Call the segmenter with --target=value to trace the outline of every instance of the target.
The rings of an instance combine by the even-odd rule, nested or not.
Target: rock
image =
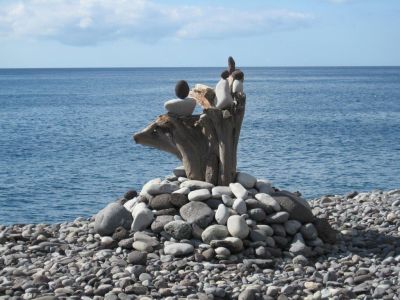
[[[133,220],[131,214],[123,205],[116,203],[109,203],[105,208],[98,212],[95,218],[94,224],[94,228],[95,232],[101,235],[112,235],[116,229],[120,226],[126,229],[130,229]]]
[[[299,229],[300,229],[302,225],[299,221],[295,220],[288,220],[284,225],[286,232],[291,235],[295,235]]]
[[[257,189],[260,193],[270,194],[274,192],[275,191],[272,186],[272,184],[269,180],[265,180],[261,179],[262,180],[257,180],[256,185],[255,185]]]
[[[175,216],[173,215],[178,215],[178,210],[177,212],[176,208],[167,208],[169,209],[165,209],[154,211],[154,215],[157,216],[168,215]]]
[[[115,247],[117,244],[117,242],[111,237],[107,236],[103,236],[101,239],[101,244],[103,247],[104,248],[110,249]]]
[[[266,218],[266,214],[263,209],[259,208],[252,208],[254,209],[250,209],[248,212],[250,218],[258,222],[264,221]]]
[[[255,229],[250,231],[250,239],[254,242],[265,241],[267,237],[267,236],[264,231],[263,231],[259,229]]]
[[[212,209],[217,209],[220,204],[224,204],[223,203],[221,199],[216,199],[212,198],[205,201],[205,203]]]
[[[243,243],[241,239],[234,237],[226,237],[225,239],[221,240],[212,240],[210,243],[211,247],[215,248],[220,247],[224,247],[230,250],[231,253],[238,253],[242,251],[244,246],[243,247]]]
[[[300,231],[303,237],[308,240],[314,240],[318,237],[318,233],[315,227],[312,223],[309,223],[302,226],[301,227]]]
[[[199,189],[206,189],[210,190],[215,186],[212,184],[207,182],[196,180],[187,180],[180,184],[180,188],[188,187],[191,191]]]
[[[202,256],[203,255],[205,260],[208,261],[212,260],[215,256],[215,252],[214,249],[210,248],[202,252]]]
[[[145,266],[147,262],[147,253],[145,253],[138,251],[131,251],[133,252],[129,253],[127,258],[128,262],[129,263],[135,265],[143,265]]]
[[[229,81],[228,80],[221,77],[220,81],[217,84],[215,88],[216,100],[216,108],[220,109],[224,109],[228,108],[233,104],[233,100],[232,95],[230,91]],[[225,76],[224,72],[223,74],[222,72],[221,76]]]
[[[134,235],[134,241],[140,241],[144,242],[149,245],[153,247],[157,247],[159,244],[159,242],[156,237],[150,236],[145,232],[135,232]]]
[[[194,248],[191,244],[183,243],[169,243],[171,244],[166,244],[164,247],[164,252],[166,255],[179,256],[183,256],[191,254],[194,252]]]
[[[230,249],[228,249],[224,247],[218,247],[214,249],[215,253],[217,257],[229,257],[231,254],[229,250]]]
[[[124,240],[119,241],[118,246],[124,249],[128,249],[128,250],[132,249],[132,244],[134,241],[134,239],[132,238],[128,238],[126,239],[122,239]]]
[[[259,202],[259,207],[261,208],[268,214],[275,212],[279,212],[281,209],[281,208],[278,202],[273,198],[269,195],[264,193],[259,193],[255,195],[255,197]]]
[[[130,200],[137,196],[138,195],[137,191],[133,190],[129,190],[124,194],[124,198],[127,200]]]
[[[234,80],[233,82],[232,89],[232,93],[243,93],[243,81],[241,80]]]
[[[140,231],[146,229],[152,222],[154,218],[154,216],[153,212],[149,209],[145,207],[140,207],[142,208],[137,210],[132,213],[134,218],[133,223],[132,221],[131,231]]]
[[[187,187],[182,187],[182,188],[180,187],[179,189],[171,193],[171,195],[176,194],[183,194],[188,195],[190,191],[191,190]],[[185,181],[187,181],[186,179]]]
[[[308,264],[308,260],[305,256],[301,255],[298,255],[294,257],[292,261],[293,261],[293,264],[298,264],[304,266],[306,266]]]
[[[153,247],[149,244],[144,241],[134,241],[132,244],[132,248],[142,252],[153,252]]]
[[[228,59],[228,77],[230,73],[231,75],[236,69],[235,65],[235,61],[234,61],[233,57],[229,56]]]
[[[189,223],[195,223],[201,227],[201,228],[205,228],[206,227],[211,223],[214,218],[214,211],[210,208],[204,203],[195,201],[196,202],[190,202],[181,207],[180,211],[179,211],[182,218]]]
[[[273,230],[275,235],[285,237],[286,235],[286,231],[283,225],[281,224],[271,224],[271,226]]]
[[[172,221],[168,223],[164,226],[164,230],[174,238],[177,240],[188,239],[190,239],[192,235],[192,228],[190,224],[184,221],[180,221],[179,220],[175,221]]]
[[[229,186],[216,186],[212,188],[212,197],[215,198],[219,199],[222,198],[222,195],[233,196],[233,194]]]
[[[297,233],[294,237],[289,249],[289,251],[296,255],[300,255],[309,256],[311,253],[311,249],[308,247],[307,247],[301,234],[302,233]]]
[[[192,234],[193,238],[198,240],[202,240],[201,236],[204,230],[199,226],[195,223],[193,223],[191,224],[192,230]]]
[[[175,88],[175,93],[177,97],[181,99],[185,99],[189,94],[190,90],[188,83],[184,80],[181,80],[177,82]]]
[[[171,208],[173,207],[172,203],[170,202],[171,196],[170,194],[161,194],[156,196],[149,201],[149,207],[153,209],[159,210]]]
[[[215,214],[215,220],[216,220],[218,224],[222,225],[226,225],[226,223],[230,215],[228,208],[223,204],[220,204]]]
[[[192,98],[188,97],[184,99],[174,99],[166,101],[164,104],[165,109],[170,113],[179,116],[188,116],[192,115],[196,105],[196,100]]]
[[[232,207],[234,202],[234,198],[233,200],[230,196],[226,195],[222,195],[221,198],[225,206],[230,207]]]
[[[171,215],[160,215],[162,216],[157,216],[156,218],[151,225],[151,230],[155,233],[159,233],[162,231],[163,231],[165,225],[170,222],[174,220],[174,217]]]
[[[260,268],[265,269],[270,269],[274,267],[275,265],[275,264],[274,260],[270,259],[243,259],[243,264],[247,266],[248,267],[253,267],[251,266],[256,265]]]
[[[319,238],[324,242],[333,244],[336,243],[337,237],[337,231],[333,229],[329,223],[326,219],[316,218],[314,222],[314,225],[318,233]]]
[[[245,220],[246,219],[240,216],[234,215],[228,218],[227,222],[227,226],[228,230],[231,235],[231,236],[236,237],[241,239],[245,239],[248,235],[250,230]]]
[[[265,220],[267,224],[279,223],[285,223],[289,218],[289,213],[288,213],[285,211],[279,211],[281,212],[276,212],[267,216]]]
[[[229,234],[227,227],[222,225],[211,225],[204,230],[201,237],[202,237],[203,242],[208,243],[209,243],[213,240],[222,240],[226,238]]]
[[[119,241],[124,239],[128,237],[129,236],[129,232],[123,227],[121,226],[117,228],[116,229],[113,234],[112,237],[115,241],[119,242]]]
[[[146,187],[146,189],[145,191],[149,194],[155,196],[155,195],[164,194],[169,194],[178,189],[178,187],[177,186],[170,183],[152,183],[148,185],[150,186],[144,186],[142,190]]]
[[[240,293],[238,299],[239,300],[256,300],[255,291],[254,289],[246,289]]]
[[[173,174],[177,177],[187,177],[186,174],[186,172],[184,166],[180,166],[176,167],[173,171]]]
[[[244,188],[249,189],[253,188],[255,185],[257,181],[257,179],[253,176],[247,173],[243,172],[237,172],[236,178],[236,182],[240,183]]]
[[[256,226],[256,229],[263,231],[263,234],[266,236],[272,236],[274,233],[274,231],[272,227],[268,225],[260,224]]]
[[[230,183],[230,185],[229,186],[232,192],[236,197],[237,198],[246,199],[248,195],[248,191],[239,183]]]
[[[240,198],[237,198],[234,202],[232,208],[240,215],[245,214],[247,213],[247,209],[246,204],[244,200]]]
[[[170,194],[170,200],[169,200],[172,205],[178,208],[179,208],[188,203],[188,198],[187,194],[182,193],[178,193],[174,192],[175,193]]]
[[[270,195],[280,204],[281,208],[289,213],[291,219],[296,220],[302,223],[306,223],[313,222],[314,216],[307,202],[299,197],[291,193],[283,191],[275,192]]]

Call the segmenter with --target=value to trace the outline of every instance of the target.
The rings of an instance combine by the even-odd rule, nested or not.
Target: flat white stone
[[[229,232],[231,236],[236,237],[241,239],[245,239],[248,235],[250,230],[248,226],[244,217],[236,215],[235,215],[228,217],[227,223],[227,227]]]
[[[166,244],[164,247],[164,252],[166,255],[181,256],[187,255],[193,253],[194,249],[193,245],[185,243],[172,243],[170,244]]]
[[[277,212],[281,210],[280,204],[279,204],[277,200],[276,200],[268,194],[264,193],[259,193],[255,195],[255,198],[259,201],[261,205],[260,207],[263,208],[266,213],[272,213],[273,211]]]
[[[210,191],[207,189],[198,189],[200,190],[195,190],[190,192],[188,195],[188,200],[191,201],[201,201],[209,199],[211,196]]]
[[[257,181],[256,177],[253,176],[245,172],[237,172],[236,179],[236,181],[240,183],[244,188],[249,189],[253,188],[255,185]]]
[[[238,198],[246,199],[248,195],[248,191],[239,183],[238,182],[236,183],[230,183],[230,185],[229,186],[233,194]]]
[[[222,79],[221,77],[221,79],[217,84],[215,89],[216,97],[217,100],[216,107],[220,109],[225,109],[229,107],[233,104],[233,99],[230,90],[230,88],[228,80]]]
[[[262,180],[257,180],[256,185],[255,185],[257,189],[260,193],[263,193],[270,194],[274,192],[274,190],[272,186],[272,184],[269,180],[261,179]]]
[[[212,188],[212,194],[213,198],[218,198],[218,199],[222,198],[222,194],[223,195],[233,196],[233,194],[229,186],[214,186],[216,187]]]
[[[223,204],[220,204],[215,214],[215,218],[218,224],[222,225],[226,225],[226,223],[230,215],[229,209]]]
[[[234,202],[232,208],[240,215],[246,214],[247,213],[247,209],[246,204],[244,200],[240,198],[237,198]]]
[[[186,194],[186,195],[190,193],[190,189],[187,187],[184,187],[180,188],[177,190],[171,193],[174,194]]]
[[[192,114],[195,108],[196,104],[196,100],[192,98],[188,97],[184,99],[174,99],[166,101],[164,104],[165,109],[170,113],[180,116],[188,116]]]
[[[242,93],[243,91],[243,82],[240,80],[234,80],[233,83],[232,88],[232,92],[234,93],[238,92]]]
[[[187,180],[180,184],[180,188],[187,187],[191,190],[202,189],[207,189],[211,190],[214,186],[213,184],[206,182],[198,180]]]

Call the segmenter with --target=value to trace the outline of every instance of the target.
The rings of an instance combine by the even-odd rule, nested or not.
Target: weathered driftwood
[[[144,145],[153,147],[173,154],[181,160],[183,164],[188,178],[193,179],[206,181],[218,185],[227,185],[234,181],[236,175],[237,155],[237,147],[242,123],[245,111],[245,107],[246,97],[244,93],[236,93],[234,96],[234,104],[230,108],[223,110],[218,109],[214,107],[214,92],[212,89],[202,85],[198,85],[191,91],[190,96],[196,99],[197,103],[204,108],[202,115],[193,115],[189,117],[180,117],[169,114],[162,115],[140,132],[134,135],[135,142]]]

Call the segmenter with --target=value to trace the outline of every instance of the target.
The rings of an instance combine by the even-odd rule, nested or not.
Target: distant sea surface
[[[168,153],[134,144],[131,134],[142,129],[159,115],[164,113],[163,102],[174,97],[174,85],[177,80],[185,79],[192,85],[200,82],[214,87],[223,68],[117,68],[108,69],[0,69],[0,224],[59,222],[71,220],[79,216],[91,216],[108,203],[123,195],[129,189],[140,189],[143,184],[152,178],[166,176],[181,163]],[[247,95],[247,107],[238,150],[238,168],[261,178],[270,179],[278,188],[301,192],[306,199],[328,194],[341,194],[354,190],[361,191],[400,188],[400,67],[329,68],[242,68],[245,74],[245,91]]]

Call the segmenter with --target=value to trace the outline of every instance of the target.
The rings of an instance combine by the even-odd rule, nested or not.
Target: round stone
[[[126,200],[130,200],[137,196],[137,194],[138,196],[137,191],[133,190],[128,190],[124,195],[124,197]]]
[[[227,227],[222,225],[211,225],[204,230],[202,234],[202,238],[203,242],[208,243],[209,243],[213,240],[221,240],[226,238],[229,234]]]
[[[247,213],[247,209],[246,204],[244,200],[240,198],[237,198],[234,202],[232,208],[240,215],[246,214]]]
[[[185,99],[189,94],[190,89],[188,84],[185,80],[181,80],[177,82],[175,88],[175,93],[177,97],[181,99]]]
[[[164,252],[166,255],[179,256],[183,256],[188,255],[193,253],[194,249],[193,245],[185,243],[169,243],[171,244],[166,244],[164,247]]]
[[[220,204],[215,214],[215,218],[218,224],[222,225],[226,225],[226,223],[230,215],[229,210],[224,204]]]
[[[191,225],[184,221],[176,220],[177,221],[172,221],[168,223],[164,226],[164,230],[174,238],[178,240],[186,239],[190,239],[192,235],[192,229]]]
[[[210,191],[207,189],[200,189],[192,191],[188,194],[188,197],[189,201],[201,201],[209,199],[211,196]]]
[[[211,223],[214,218],[214,211],[206,204],[202,202],[196,201],[192,202],[190,202],[181,207],[179,211],[182,218],[189,223],[195,223],[202,228],[206,227]]]
[[[228,230],[231,235],[231,236],[236,237],[241,239],[245,239],[248,235],[250,230],[248,226],[244,217],[236,215],[233,215],[228,218],[227,222],[227,226]]]

